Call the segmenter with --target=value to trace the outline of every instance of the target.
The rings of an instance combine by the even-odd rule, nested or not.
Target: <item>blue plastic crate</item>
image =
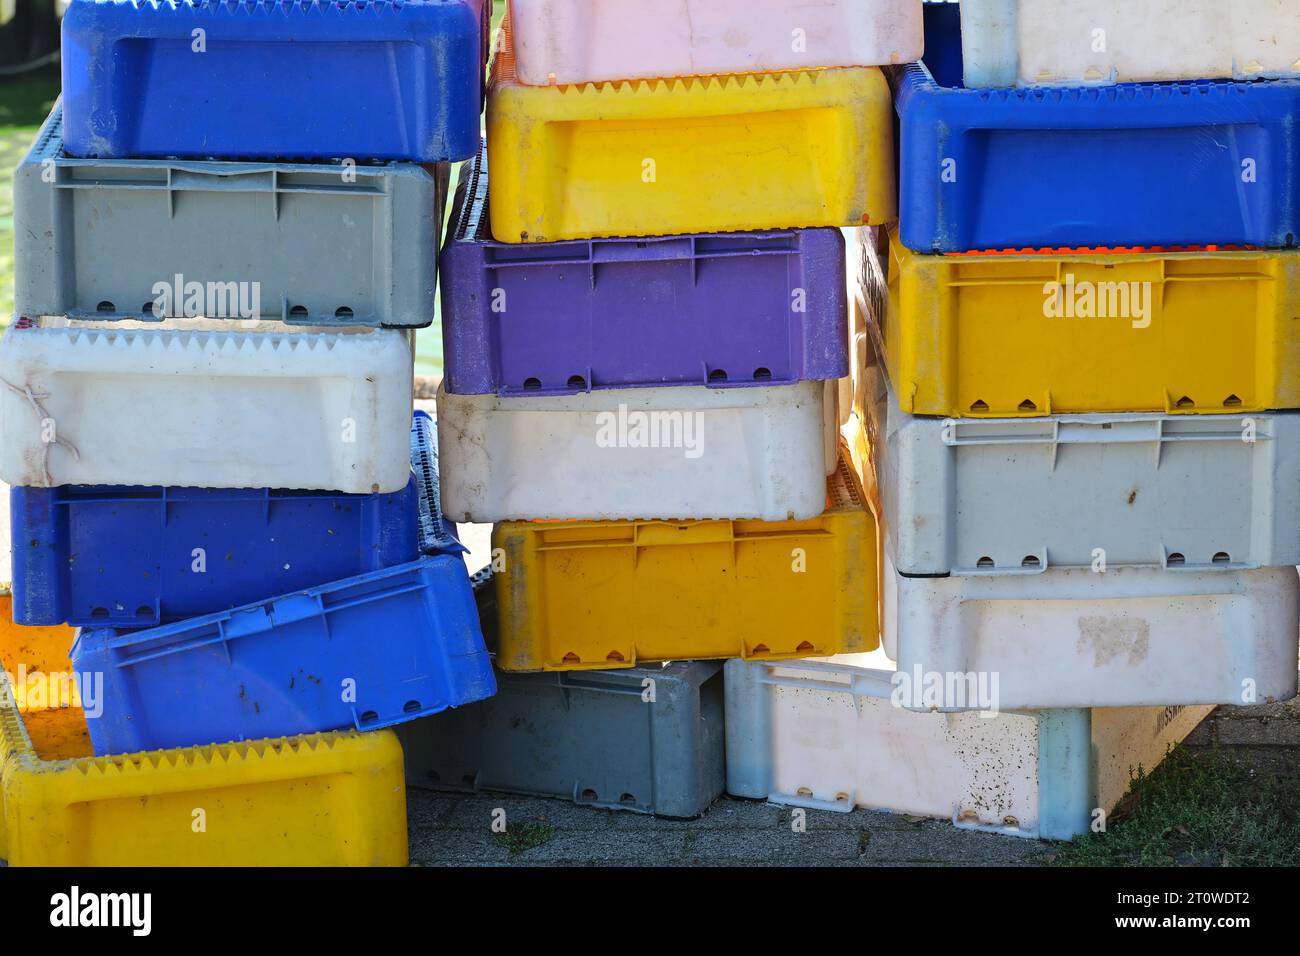
[[[907,247],[924,253],[1017,248],[1242,245],[1290,248],[1300,240],[1300,81],[1146,83],[1084,88],[966,90],[961,83],[960,24],[957,4],[927,4],[925,62],[904,67],[896,76],[896,105],[900,128],[900,236]]]
[[[484,0],[73,0],[64,18],[62,47],[66,148],[72,156],[101,158],[156,157],[390,159],[429,163],[469,158],[478,150],[489,22]]]
[[[415,560],[420,552],[463,551],[442,518],[438,503],[435,434],[427,414],[416,412],[411,431],[412,478],[404,490],[389,494],[357,495],[303,491],[100,486],[14,487],[10,493],[14,621],[24,625],[147,627],[234,608],[260,599]]]
[[[89,736],[98,755],[354,728],[368,730],[391,726],[493,696],[496,685],[463,558],[457,554],[439,554],[230,611],[146,630],[84,629],[78,633],[71,655],[75,671],[104,674],[102,714],[88,717]]]

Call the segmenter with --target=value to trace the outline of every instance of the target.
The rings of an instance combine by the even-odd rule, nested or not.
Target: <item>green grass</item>
[[[59,91],[59,76],[58,65],[46,69],[16,77],[0,80],[0,328],[7,326],[13,311],[13,220],[12,191],[13,170],[25,154],[41,124],[51,109]]]
[[[1258,773],[1227,752],[1213,749],[1196,756],[1181,748],[1174,751],[1151,775],[1138,773],[1129,793],[1111,815],[1107,832],[1080,837],[1055,849],[1043,861],[1058,866],[1295,866],[1300,864],[1300,785],[1297,781]]]
[[[549,842],[556,832],[553,826],[541,821],[526,821],[520,823],[510,824],[505,831],[491,834],[493,842],[505,849],[513,856]]]

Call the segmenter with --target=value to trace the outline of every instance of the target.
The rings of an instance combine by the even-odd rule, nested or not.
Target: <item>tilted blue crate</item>
[[[68,152],[80,157],[351,158],[355,160],[394,159],[430,163],[469,158],[478,148],[489,22],[486,0],[73,0],[64,17],[62,53]]]
[[[1021,248],[1240,245],[1289,248],[1300,240],[1300,80],[1146,83],[1082,88],[968,90],[962,86],[959,14],[956,3],[927,5],[925,59],[895,73],[900,155],[900,236],[908,249],[933,252]]]
[[[265,489],[217,489],[103,486],[13,487],[10,494],[14,622],[25,625],[147,627],[238,607],[247,603],[414,560],[420,552],[461,548],[443,527],[438,504],[435,438],[428,415],[417,411],[411,430],[412,477],[404,490],[389,494],[358,495]]]
[[[103,674],[102,711],[86,711],[89,733],[96,755],[140,751],[353,728],[368,730],[391,726],[493,696],[496,685],[463,558],[457,553],[443,553],[228,611],[146,630],[82,629],[70,654],[75,672]]]

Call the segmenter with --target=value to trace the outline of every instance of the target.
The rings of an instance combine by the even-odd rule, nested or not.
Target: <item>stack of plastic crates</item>
[[[495,522],[490,593],[500,693],[492,702],[406,729],[408,779],[439,787],[513,790],[672,816],[696,816],[724,789],[722,659],[772,660],[873,650],[878,644],[875,522],[838,433],[838,383],[849,373],[844,240],[839,228],[895,219],[891,100],[881,64],[909,62],[921,52],[921,8],[918,0],[877,0],[820,4],[693,2],[671,9],[632,0],[512,0],[491,67],[485,152],[463,170],[441,261],[445,378],[437,401],[444,507],[456,522]]]
[[[840,682],[843,694],[894,699],[933,725],[919,749],[948,784],[872,777],[885,743],[849,753],[843,738],[780,762],[740,747],[730,751],[748,788],[805,788],[808,800],[897,806],[910,794],[915,812],[950,813],[959,824],[1047,836],[1069,836],[1099,828],[1138,765],[1149,769],[1215,705],[1287,699],[1296,693],[1300,540],[1300,364],[1296,113],[1300,106],[1300,36],[1293,11],[1274,4],[1263,18],[1209,4],[1162,30],[1149,21],[1163,3],[965,1],[927,5],[925,59],[892,73],[899,128],[900,222],[858,232],[851,250],[855,340],[855,461],[881,504],[883,643],[897,677],[818,670],[747,677],[779,742],[782,723],[818,708],[790,688]],[[834,709],[844,725],[891,729],[905,718],[896,708]],[[1171,31],[1205,33],[1207,61],[1182,60],[1158,39]],[[992,704],[1002,712],[995,720],[970,712]]]
[[[158,3],[74,0],[64,20],[64,94],[15,177],[16,322],[0,342],[0,476],[11,488],[13,582],[0,639],[7,700],[0,714],[0,856],[13,864],[405,864],[407,856],[402,752],[391,726],[491,696],[495,685],[460,547],[440,513],[434,426],[411,406],[414,329],[433,322],[437,244],[449,164],[478,150],[488,18],[483,0],[327,2]]]

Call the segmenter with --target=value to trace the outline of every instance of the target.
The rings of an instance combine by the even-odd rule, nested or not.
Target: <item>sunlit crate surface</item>
[[[244,319],[281,320],[298,325],[423,327],[433,322],[436,262],[448,175],[447,165],[238,162],[130,159],[80,160],[63,153],[63,113],[57,105],[14,175],[15,312],[22,317],[59,316],[100,321],[132,318],[148,321],[179,315],[230,319],[236,331]]]
[[[1033,247],[1243,245],[1282,248],[1300,243],[1300,160],[1294,116],[1300,111],[1300,78],[1245,82],[1205,80],[1044,89],[970,89],[962,85],[962,41],[957,4],[926,5],[926,49],[922,62],[900,68],[895,78],[900,164],[899,215],[905,245],[926,252]],[[1141,50],[1147,51],[1184,33],[1181,15],[1160,17],[1172,25],[1141,36]],[[1086,3],[1070,3],[1071,15],[1101,29]],[[1291,60],[1300,57],[1300,33],[1273,48],[1292,46]],[[1090,41],[1090,31],[1078,31],[1070,39],[1083,47]],[[998,40],[1015,43],[1015,29],[998,29]],[[1227,4],[1197,2],[1198,14]],[[1152,4],[1119,0],[1133,9]],[[1063,4],[1034,2],[1041,10]]]
[[[650,661],[740,657],[777,659],[871,650],[878,645],[875,523],[846,453],[828,484],[825,513],[805,521],[628,521],[506,522],[493,529],[493,549],[500,549],[497,666],[506,671],[543,671],[629,667]]]
[[[676,385],[758,386],[840,378],[848,373],[844,241],[838,229],[822,228],[520,244],[499,243],[490,237],[486,153],[463,169],[451,217],[451,235],[439,262],[446,387],[451,394],[574,394],[585,390]]]
[[[637,236],[882,223],[896,218],[891,97],[883,73],[874,67],[530,88],[517,82],[508,33],[503,34],[495,60],[487,110],[493,237],[503,242],[537,242],[605,236]]]
[[[63,93],[69,116],[69,151],[78,156],[323,157],[435,162],[468,158],[477,146],[491,0],[241,0],[237,2],[183,0],[73,0],[64,16],[62,31]]]
[[[104,673],[104,712],[88,726],[97,755],[344,729],[376,730],[490,697],[496,686],[461,554],[431,556],[252,603],[236,609],[145,629],[81,628],[70,655],[77,670]],[[196,688],[201,689],[202,707],[194,706]]]
[[[836,382],[803,381],[795,384],[738,389],[691,386],[606,390],[559,396],[451,395],[440,387],[437,399],[444,510],[453,521],[482,523],[509,520],[556,519],[720,518],[807,519],[821,513],[825,499],[825,476],[835,469]]]
[[[957,826],[1035,838],[1068,839],[1088,832],[1099,810],[1107,814],[1126,793],[1137,766],[1149,772],[1213,709],[1209,707],[1110,708],[983,713],[969,709],[958,713],[915,712],[896,706],[890,696],[906,692],[893,671],[873,667],[879,655],[846,655],[826,661],[765,662],[732,660],[726,663],[727,791],[735,796],[765,799],[790,806],[846,812],[858,807],[949,819]]]
[[[1218,0],[1200,3],[1173,0],[964,0],[960,4],[966,84],[972,87],[1099,84],[1208,78],[1252,79],[1285,76],[1300,77],[1300,7],[1290,0]]]
[[[79,696],[69,695],[63,707],[52,707],[47,694],[36,700],[26,692],[49,673],[68,675],[71,628],[23,628],[10,623],[9,596],[0,594],[0,669],[12,677],[13,699],[0,703],[0,858],[15,866],[404,866],[408,859],[402,750],[393,732],[323,734],[104,757],[93,757]]]
[[[1300,296],[1300,251],[1148,252],[1113,254],[1060,251],[1051,254],[955,256],[925,255],[909,251],[892,228],[887,240],[876,230],[855,232],[849,270],[859,278],[853,304],[855,332],[867,332],[882,351],[905,413],[962,417],[1011,417],[1090,412],[1238,413],[1300,407],[1300,326],[1292,316]]]
[[[693,0],[662,6],[638,0],[513,0],[510,6],[520,82],[530,85],[566,84],[627,79],[877,65],[908,62],[920,57],[923,42],[921,0],[829,0],[812,5],[802,0]]]
[[[1300,564],[1300,412],[1282,412],[1227,416],[1110,414],[1007,419],[944,419],[913,416],[899,410],[897,397],[875,366],[868,368],[870,405],[866,422],[895,565],[905,575],[976,574],[1036,574],[1052,568],[1139,567],[1185,571],[1225,571]]]
[[[882,572],[882,644],[904,673],[997,673],[999,698],[1004,708],[1119,707],[1200,704],[1245,704],[1290,700],[1297,691],[1296,661],[1300,643],[1300,578],[1293,567],[1199,573],[1116,567],[1101,573],[1085,568],[1050,570],[1040,575],[978,575],[906,578],[896,573],[885,547]]]
[[[412,361],[407,334],[392,329],[350,333],[182,331],[83,327],[47,328],[13,326],[0,338],[0,378],[10,387],[0,388],[0,478],[10,484],[43,487],[66,484],[149,485],[224,488],[285,488],[365,494],[399,492],[411,477],[407,435],[411,417]]]

